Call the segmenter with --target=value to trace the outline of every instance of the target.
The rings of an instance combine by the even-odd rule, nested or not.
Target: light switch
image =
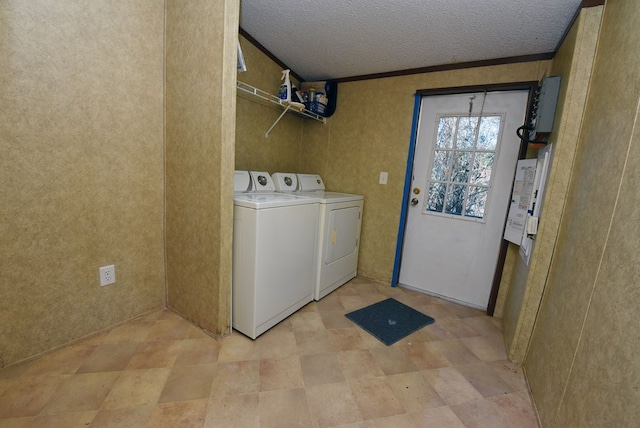
[[[387,185],[388,176],[388,172],[380,172],[379,180],[379,184]]]

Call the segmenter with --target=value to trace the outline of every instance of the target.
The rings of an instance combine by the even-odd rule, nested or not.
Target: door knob
[[[411,201],[411,205],[414,206],[418,204],[418,202],[419,202],[417,198],[413,198]]]

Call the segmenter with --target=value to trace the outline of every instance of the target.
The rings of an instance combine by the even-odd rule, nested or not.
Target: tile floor
[[[520,367],[507,362],[499,322],[477,311],[411,291],[356,278],[319,302],[313,302],[254,341],[236,332],[218,342],[169,310],[148,315],[25,364],[0,370],[0,427],[267,427],[395,427],[538,427]],[[388,348],[342,315],[391,296],[435,318],[436,322]]]

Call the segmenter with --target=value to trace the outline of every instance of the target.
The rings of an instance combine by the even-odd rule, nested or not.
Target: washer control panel
[[[272,174],[272,178],[275,184],[276,190],[279,192],[291,192],[297,190],[298,184],[297,177],[295,173],[285,173],[277,172]]]
[[[263,191],[264,192],[275,192],[275,186],[273,181],[271,177],[268,172],[258,171],[249,171],[253,182],[253,189],[257,192]]]

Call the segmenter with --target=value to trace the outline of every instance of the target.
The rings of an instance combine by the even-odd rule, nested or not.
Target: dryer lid
[[[251,190],[251,178],[249,172],[247,171],[236,170],[234,174],[234,192],[246,192]]]
[[[298,174],[299,190],[304,191],[311,191],[324,190],[325,188],[324,184],[320,176],[316,174]]]
[[[273,181],[271,177],[268,172],[258,171],[250,171],[253,186],[253,190],[257,192],[275,192],[275,186]]]
[[[281,192],[291,192],[296,190],[298,181],[295,173],[285,173],[277,172],[272,174],[272,178],[275,185],[276,191]]]

